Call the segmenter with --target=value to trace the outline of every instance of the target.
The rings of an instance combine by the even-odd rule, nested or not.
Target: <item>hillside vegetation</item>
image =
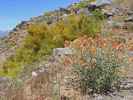
[[[120,96],[122,95],[133,98],[131,94],[133,89],[132,68],[133,57],[132,53],[133,49],[132,28],[132,7],[121,7],[125,4],[130,5],[124,0],[116,0],[111,4],[103,4],[99,6],[93,4],[95,0],[82,0],[78,3],[74,3],[67,8],[61,8],[58,10],[47,12],[43,15],[33,18],[29,21],[24,21],[18,25],[11,32],[8,37],[5,37],[2,42],[8,45],[8,49],[4,47],[7,52],[1,53],[0,56],[1,58],[5,58],[2,63],[0,69],[0,99],[5,100],[100,100],[123,100],[127,97]]]
[[[77,15],[71,15],[57,22],[50,25],[49,25],[45,23],[35,23],[29,26],[27,30],[28,30],[29,34],[28,35],[23,42],[21,47],[16,50],[16,54],[15,55],[10,57],[5,63],[3,68],[4,70],[5,75],[11,76],[12,77],[16,76],[17,73],[21,71],[24,65],[30,64],[35,61],[37,61],[40,57],[51,54],[53,48],[62,47],[63,47],[64,43],[65,39],[66,40],[70,41],[75,39],[80,36],[86,35],[89,36],[94,37],[99,33],[101,32],[101,27],[102,21],[104,17],[101,13],[100,15],[100,11],[93,11],[94,15],[89,17],[88,16],[83,14]],[[2,75],[2,72],[1,73]]]

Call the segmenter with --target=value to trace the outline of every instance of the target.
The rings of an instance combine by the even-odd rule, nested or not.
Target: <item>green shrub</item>
[[[100,20],[97,20],[94,16],[90,17],[84,15],[80,18],[83,20],[80,20],[79,26],[80,24],[81,33],[83,33],[89,36],[94,37],[98,34],[96,33],[100,33],[101,31],[101,22],[98,21]]]
[[[92,13],[97,20],[97,21],[101,21],[105,19],[105,17],[103,13],[100,11],[102,10],[96,9],[92,11]]]
[[[81,2],[76,4],[72,7],[78,9],[83,8],[88,5],[84,2]]]
[[[100,48],[97,48],[97,50],[96,55],[93,55],[89,52],[84,52],[79,55],[79,53],[78,52],[79,57],[80,55],[79,60],[76,61],[78,62],[74,64],[74,72],[76,77],[78,77],[75,79],[79,81],[77,82],[76,80],[76,85],[78,82],[79,86],[78,88],[80,88],[81,89],[83,93],[106,93],[106,92],[111,90],[115,88],[116,90],[120,79],[118,74],[119,70],[119,66],[120,67],[122,63],[119,59],[117,55],[113,50],[109,49],[105,50]],[[85,62],[83,64],[79,63],[81,59]],[[76,59],[78,59],[79,58],[77,56]]]
[[[79,9],[84,8],[91,2],[94,2],[96,0],[84,0],[80,1],[80,2],[73,5],[73,8]]]

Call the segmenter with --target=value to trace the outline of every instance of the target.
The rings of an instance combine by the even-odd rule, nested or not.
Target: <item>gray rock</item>
[[[114,13],[112,12],[104,12],[104,15],[108,18],[114,16]]]
[[[121,83],[120,87],[125,90],[133,90],[133,79],[129,78],[126,79],[121,82]]]
[[[90,15],[91,14],[89,10],[87,9],[89,8],[83,8],[77,11],[79,12],[77,12],[78,14],[82,13],[88,15]]]
[[[129,15],[133,15],[133,11],[128,11],[127,14]]]
[[[128,57],[129,56],[133,57],[133,51],[129,51],[128,53]]]
[[[133,16],[130,16],[123,21],[127,22],[133,22]]]
[[[74,49],[70,48],[55,48],[53,51],[53,55],[56,56],[69,55],[73,55],[74,53]]]
[[[112,0],[96,0],[96,6],[101,7],[99,6],[111,5],[112,4]]]

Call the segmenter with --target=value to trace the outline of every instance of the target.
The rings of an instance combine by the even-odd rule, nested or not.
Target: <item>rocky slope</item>
[[[95,100],[132,100],[133,98],[132,94],[133,90],[133,77],[132,70],[133,72],[132,64],[133,66],[132,60],[129,60],[129,66],[125,67],[122,70],[123,76],[123,80],[121,80],[122,83],[119,91],[114,91],[116,92],[100,95],[102,94],[85,95],[79,94],[81,93],[77,90],[73,89],[70,83],[71,79],[72,77],[73,79],[72,72],[72,68],[73,70],[72,64],[73,62],[74,52],[72,48],[78,48],[83,49],[87,47],[87,45],[89,45],[90,41],[97,41],[85,36],[83,37],[81,37],[70,43],[70,46],[66,48],[57,48],[53,50],[53,55],[50,57],[49,57],[47,61],[43,59],[39,62],[35,64],[31,65],[34,66],[34,70],[29,71],[22,76],[23,77],[17,84],[21,86],[21,89],[16,89],[16,88],[11,91],[10,89],[4,91],[7,91],[5,92],[1,92],[1,95],[6,95],[7,99],[10,100],[37,100],[54,100],[53,98],[57,97],[57,100],[66,100],[66,98],[69,100]],[[98,40],[101,40],[101,47],[103,43],[103,42],[107,43],[107,41],[112,41],[108,38],[104,39],[100,37]],[[120,43],[118,46],[118,48],[116,47],[113,48],[120,49],[122,48],[120,46],[119,48]],[[132,55],[129,55],[128,57],[129,59],[133,57]],[[3,86],[3,88],[7,80],[6,79],[2,79],[5,80]],[[26,80],[24,83],[22,82],[25,80]],[[129,44],[125,44],[123,45],[127,45]],[[27,68],[24,70],[28,70]]]
[[[55,98],[56,97],[56,100],[89,100],[87,99],[94,100],[133,100],[133,95],[132,97],[133,89],[133,73],[132,75],[133,67],[133,33],[133,12],[132,5],[131,3],[127,4],[127,2],[123,3],[131,6],[127,6],[129,7],[118,5],[106,6],[102,6],[102,8],[101,8],[103,12],[107,17],[104,28],[102,29],[103,33],[102,32],[103,35],[108,32],[109,33],[114,34],[114,38],[119,41],[119,39],[123,41],[124,38],[124,45],[128,51],[129,65],[129,67],[125,68],[124,71],[125,72],[124,76],[125,80],[122,80],[121,89],[120,91],[117,91],[108,95],[103,95],[95,94],[92,96],[88,95],[82,96],[79,92],[72,89],[68,84],[68,83],[72,69],[71,64],[72,49],[66,43],[65,46],[70,48],[58,48],[54,50],[53,51],[53,55],[48,58],[48,60],[43,59],[42,58],[40,62],[35,62],[35,64],[28,66],[34,66],[32,67],[34,68],[29,70],[26,66],[24,73],[23,72],[21,77],[20,75],[20,80],[17,80],[16,85],[12,80],[5,78],[0,78],[0,99],[5,100],[54,100]],[[25,21],[16,26],[16,28],[11,31],[9,35],[5,38],[4,39],[4,43],[8,45],[4,47],[2,46],[0,50],[0,56],[1,62],[3,62],[10,56],[14,54],[15,54],[15,49],[16,47],[20,47],[23,40],[27,35],[28,34],[27,29],[28,26],[34,23],[45,22],[49,23],[47,24],[55,23],[61,19],[66,17],[73,13],[79,14],[80,13],[84,13],[88,15],[92,15],[91,14],[89,10],[91,6],[89,5],[84,8],[82,8],[78,10],[72,9],[72,6],[68,7],[67,9],[61,8],[60,9],[38,17],[33,18],[29,21],[25,22]],[[72,42],[74,46],[82,45],[86,42],[86,38],[82,37]],[[118,43],[114,43],[113,47],[119,49],[123,48],[123,43],[122,45]],[[100,40],[101,44],[110,40],[106,39],[102,39]],[[12,89],[13,85],[15,88]],[[6,87],[10,87],[11,88],[6,88]],[[58,93],[59,94],[54,94],[54,93]],[[18,88],[16,88],[17,84]],[[54,95],[55,97],[53,97],[53,93]],[[62,56],[59,55],[61,54]],[[21,87],[18,86],[20,85]]]

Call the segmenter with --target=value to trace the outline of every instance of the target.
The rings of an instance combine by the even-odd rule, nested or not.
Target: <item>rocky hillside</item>
[[[133,10],[133,5],[132,0],[119,0],[115,1],[109,0],[96,0],[96,2],[87,0],[86,1],[82,1],[71,5],[66,8],[61,8],[57,10],[45,13],[46,14],[36,17],[32,18],[28,21],[23,21],[12,30],[9,35],[1,40],[0,55],[0,99],[5,100],[132,100],[133,98],[132,94],[133,90],[133,73],[132,75],[133,67]]]
[[[25,36],[27,33],[27,28],[30,24],[42,22],[45,22],[49,24],[54,23],[59,20],[73,13],[84,13],[89,15],[90,14],[91,14],[89,10],[91,10],[91,3],[86,4],[85,6],[83,5],[84,6],[83,8],[81,4],[81,8],[77,6],[77,8],[75,7],[76,3],[71,5],[66,8],[61,8],[57,10],[46,13],[43,15],[36,17],[31,18],[29,21],[23,21],[18,25],[11,31],[9,33],[8,38],[7,36],[6,41],[12,44],[17,45],[20,43],[21,43],[21,41]],[[132,13],[133,14],[132,10],[133,4],[132,0],[127,0],[129,1],[123,0],[124,1],[118,0],[117,0],[113,2],[112,6],[108,7],[104,9],[102,9],[104,14],[108,14],[106,15],[111,16],[115,15],[114,16],[113,18],[118,17],[120,17],[117,19],[125,21],[125,23],[123,22],[119,23],[119,22],[115,24],[127,25],[128,28],[132,29],[132,23],[131,23],[133,19]],[[104,4],[105,3],[106,5],[106,0],[104,1],[105,0],[101,1],[101,5],[100,6],[103,6]],[[131,28],[129,25],[127,24],[131,24]],[[125,18],[123,19],[119,19],[120,18]],[[95,5],[98,5],[99,7],[98,3]],[[92,4],[93,6],[93,3]],[[102,4],[103,2],[103,5]]]

